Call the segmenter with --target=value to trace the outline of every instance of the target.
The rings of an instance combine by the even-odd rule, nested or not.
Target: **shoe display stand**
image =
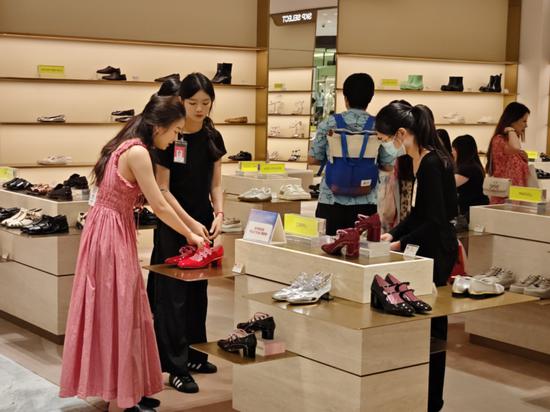
[[[395,404],[408,411],[425,411],[427,406],[428,366],[430,350],[430,318],[498,306],[533,301],[529,296],[506,294],[497,298],[478,301],[452,299],[450,287],[439,288],[437,295],[432,293],[432,260],[423,258],[405,259],[402,254],[392,253],[389,257],[372,259],[362,257],[352,260],[324,255],[316,250],[295,245],[271,245],[254,243],[240,239],[235,242],[235,267],[242,269],[241,275],[235,277],[235,321],[249,318],[255,312],[271,313],[276,322],[275,337],[285,342],[288,353],[283,356],[259,359],[255,362],[245,362],[238,356],[222,352],[213,344],[194,345],[195,348],[233,362],[233,408],[244,412],[261,410],[268,411],[329,411],[333,410],[360,411],[395,410]],[[433,313],[407,318],[384,314],[370,308],[370,283],[375,273],[395,273],[402,281],[410,281],[417,294],[434,308]],[[270,296],[273,292],[288,284],[303,270],[312,273],[320,270],[333,273],[332,290],[333,300],[310,305],[294,306],[284,302],[274,302]]]
[[[501,205],[472,207],[470,213],[470,228],[484,228],[484,234],[469,237],[468,273],[473,274],[483,273],[494,265],[513,272],[519,281],[531,274],[550,276],[550,207],[546,213],[537,214],[536,209],[532,207],[506,204]],[[537,359],[550,360],[550,300],[541,300],[534,303],[478,312],[467,316],[465,326],[472,342],[490,346]]]
[[[266,187],[271,189],[272,195],[276,195],[279,191],[281,186],[288,184],[298,185],[302,185],[301,179],[293,177],[278,175],[265,175],[265,177],[229,175],[223,173],[222,178],[222,187],[225,193],[228,194],[239,195],[253,188],[259,188]]]
[[[224,138],[228,154],[242,150],[252,152],[255,158],[265,159],[267,127],[267,45],[252,47],[225,45],[204,45],[75,37],[31,35],[0,33],[0,50],[5,58],[0,73],[0,94],[11,102],[0,115],[0,165],[26,164],[40,171],[48,170],[48,179],[64,179],[71,164],[56,170],[36,164],[37,160],[56,153],[71,156],[75,165],[87,164],[86,175],[97,159],[101,147],[120,130],[121,124],[113,122],[110,113],[116,110],[135,109],[138,114],[149,98],[161,85],[153,79],[175,72],[185,74],[199,71],[212,78],[220,61],[233,62],[232,84],[215,84],[216,100],[211,116]],[[127,81],[98,80],[95,71],[113,61],[114,55],[117,67],[122,68],[128,77]],[[64,78],[39,78],[36,67],[41,64],[64,64]],[[36,117],[63,113],[67,123],[37,123]],[[225,119],[246,115],[248,124],[225,124]],[[24,175],[38,175],[31,169],[24,169]],[[25,141],[25,150],[21,149],[21,141]],[[24,97],[34,95],[32,102]],[[149,56],[145,60],[139,56]]]
[[[239,201],[237,196],[235,195],[226,194],[224,198],[224,212],[225,216],[239,219],[244,230],[248,221],[249,214],[252,209],[256,209],[279,213],[282,216],[287,213],[293,213],[300,214],[301,210],[301,201],[293,201],[277,199],[273,199],[269,201],[261,202],[247,202]]]
[[[2,260],[0,264],[0,315],[21,325],[56,343],[62,343],[65,331],[66,320],[72,287],[81,231],[71,227],[68,233],[32,236],[24,234],[18,229],[9,229],[2,227],[0,231],[0,248]],[[0,189],[0,205],[8,207],[41,208],[43,213],[54,216],[60,214],[66,215],[70,226],[74,226],[78,213],[88,209],[87,201],[60,202]]]
[[[277,152],[279,156],[274,161],[286,162],[295,165],[292,167],[307,169],[307,158],[309,147],[309,135],[311,115],[311,104],[313,67],[290,67],[288,68],[269,68],[268,117],[268,155]],[[299,150],[300,156],[299,161],[287,162],[295,150]]]
[[[286,172],[289,177],[293,177],[300,178],[302,181],[302,185],[303,189],[309,192],[309,186],[313,184],[313,177],[314,173],[313,170],[307,170],[290,168],[286,167]]]
[[[409,101],[413,105],[423,103],[433,110],[437,128],[446,128],[451,136],[469,134],[475,137],[479,149],[486,151],[495,127],[504,107],[509,103],[516,100],[518,63],[514,61],[505,61],[499,62],[392,56],[382,56],[365,54],[337,53],[337,87],[336,112],[344,111],[343,82],[352,73],[367,71],[375,80],[375,92],[374,97],[368,108],[368,112],[374,115],[390,101],[402,99]],[[396,79],[400,82],[406,81],[409,75],[423,75],[423,90],[384,89],[382,85],[382,79]],[[503,73],[502,93],[480,92],[478,87],[486,85],[491,75]],[[441,85],[447,84],[450,76],[462,76],[464,80],[464,92],[445,92],[440,90]],[[464,116],[465,123],[454,124],[444,117],[444,116],[454,113]],[[477,124],[478,120],[487,116],[493,119],[491,123]]]

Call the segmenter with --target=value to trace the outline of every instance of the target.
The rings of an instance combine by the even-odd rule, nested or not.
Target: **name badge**
[[[184,140],[176,140],[174,146],[174,163],[185,164],[186,164],[187,156],[187,152],[188,142]]]

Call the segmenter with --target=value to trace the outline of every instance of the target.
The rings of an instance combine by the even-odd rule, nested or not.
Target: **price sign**
[[[319,222],[317,218],[313,217],[309,217],[303,216],[296,214],[289,213],[284,215],[284,231],[288,234],[296,235],[306,237],[319,237]]]

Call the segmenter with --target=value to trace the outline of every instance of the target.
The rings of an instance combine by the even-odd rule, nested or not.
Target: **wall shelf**
[[[362,58],[379,59],[400,60],[421,61],[429,62],[452,63],[477,64],[498,65],[512,65],[519,63],[516,61],[492,61],[470,60],[440,58],[405,56],[377,55],[354,53],[336,53],[337,56],[348,57]]]
[[[310,117],[313,115],[309,114],[295,114],[289,113],[287,114],[268,114],[268,116],[282,116],[289,117],[287,116],[302,117]]]
[[[495,126],[498,124],[496,123],[435,123],[436,126]]]
[[[44,165],[36,163],[29,163],[7,164],[2,166],[14,168],[19,169],[27,169],[50,168],[68,168],[89,167],[93,167],[96,163],[84,162],[73,162],[65,164],[58,164]]]
[[[307,137],[299,137],[281,136],[274,136],[268,135],[268,138],[273,139],[283,139],[300,140],[304,140],[308,141],[310,139]]]
[[[126,123],[116,122],[0,122],[0,127],[1,125],[12,126],[106,126],[119,125],[123,125]],[[251,123],[225,123],[214,123],[215,126],[262,126],[266,124],[265,122]]]
[[[38,34],[16,33],[0,33],[0,37],[28,39],[47,40],[73,41],[112,44],[131,45],[161,46],[168,47],[194,48],[226,50],[243,51],[267,51],[267,48],[263,47],[252,47],[236,46],[214,45],[169,42],[153,41],[147,41],[123,39],[102,38],[92,37],[66,36],[44,35]]]
[[[412,90],[390,89],[378,89],[378,88],[374,91],[384,93],[401,93],[426,94],[431,94],[454,95],[458,96],[463,95],[475,95],[498,96],[517,96],[517,93],[495,93],[475,91],[468,91],[458,92],[435,90]],[[343,88],[337,88],[336,91],[343,91]]]
[[[283,93],[310,93],[313,91],[311,90],[268,90],[269,93],[274,93],[272,94],[278,93],[276,94]]]
[[[93,84],[114,85],[137,86],[150,86],[154,85],[159,87],[163,83],[152,81],[146,81],[120,80],[122,81],[110,80],[89,79],[45,78],[23,77],[0,77],[0,81],[13,82],[27,82],[50,83],[83,84]],[[265,86],[255,85],[233,84],[221,84],[217,83],[214,84],[215,88],[233,88],[256,89],[265,89]]]

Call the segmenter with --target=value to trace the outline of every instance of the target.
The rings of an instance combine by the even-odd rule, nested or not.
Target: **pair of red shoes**
[[[222,245],[212,247],[208,245],[198,249],[194,246],[187,245],[179,249],[179,255],[165,259],[165,263],[175,265],[183,269],[197,269],[206,267],[212,264],[212,266],[216,266],[220,264],[224,254],[224,250]]]
[[[334,242],[325,244],[320,247],[327,253],[333,255],[339,254],[345,245],[345,256],[349,258],[357,258],[359,255],[359,247],[360,237],[363,232],[367,230],[367,240],[373,242],[379,242],[381,234],[381,223],[379,215],[377,213],[370,216],[359,214],[358,219],[355,223],[354,227],[350,228],[337,230],[337,235]]]

